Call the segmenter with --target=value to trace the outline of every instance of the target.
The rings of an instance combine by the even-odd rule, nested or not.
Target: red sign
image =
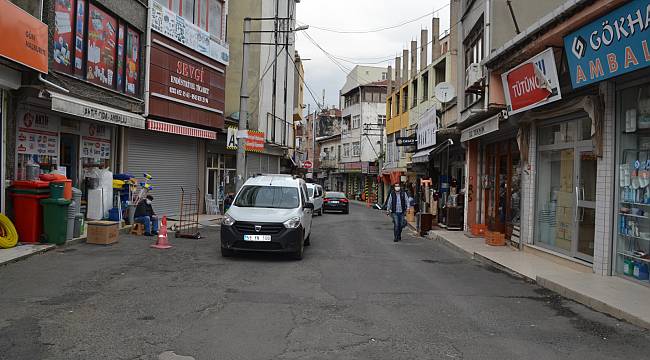
[[[248,130],[248,134],[246,139],[245,148],[246,152],[262,152],[264,149],[264,145],[265,141],[264,136],[264,132]]]
[[[0,0],[0,34],[2,34],[2,41],[0,41],[0,56],[24,65],[42,73],[48,73],[48,27],[8,0]]]
[[[308,169],[314,168],[313,167],[313,163],[311,161],[307,160],[303,162],[303,168]]]
[[[547,99],[552,92],[547,87],[543,76],[539,76],[533,63],[527,63],[508,74],[507,78],[508,82],[508,88],[511,100],[512,107],[512,111],[532,105]]]

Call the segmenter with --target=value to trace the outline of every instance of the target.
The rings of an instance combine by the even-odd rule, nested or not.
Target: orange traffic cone
[[[166,216],[163,216],[157,239],[156,244],[152,245],[150,245],[150,247],[158,249],[168,249],[172,247],[169,243],[168,241],[167,230],[167,221]]]

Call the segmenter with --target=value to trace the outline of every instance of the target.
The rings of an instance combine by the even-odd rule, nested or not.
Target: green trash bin
[[[50,182],[49,186],[50,190],[50,198],[55,199],[63,199],[64,197],[64,190],[65,188],[64,183],[58,182]]]
[[[68,222],[67,217],[68,208],[71,203],[71,200],[49,198],[41,200],[41,203],[43,207],[43,218],[44,242],[60,245],[66,243],[66,238]]]

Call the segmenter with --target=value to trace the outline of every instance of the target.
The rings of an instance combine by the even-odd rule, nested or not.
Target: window
[[[393,114],[393,104],[392,97],[388,99],[387,104],[388,109],[387,113],[389,117],[388,118],[388,119],[392,118]]]
[[[388,134],[390,135],[387,135],[386,156],[386,158],[388,162],[392,162],[393,156],[393,144],[394,135],[392,134]]]
[[[356,129],[360,127],[360,115],[354,115],[352,118],[352,129]]]
[[[286,209],[297,208],[300,204],[298,189],[291,187],[254,186],[243,186],[243,188],[235,201],[235,206],[240,207],[280,208]]]
[[[396,109],[395,115],[397,115],[401,114],[401,101],[400,103],[401,97],[401,92],[397,92],[395,96],[395,111]]]
[[[424,72],[422,76],[422,102],[428,100],[428,96],[429,80],[428,72]]]
[[[350,157],[350,144],[348,143],[343,145],[343,157],[346,158]]]
[[[54,2],[56,15],[53,39],[53,61],[55,70],[68,73],[87,80],[95,84],[132,95],[137,95],[140,69],[140,38],[141,34],[122,20],[95,4],[86,0],[63,0]]]
[[[206,15],[208,18],[208,25],[207,30],[214,38],[221,39],[222,24],[223,4],[220,0],[208,0],[208,12]]]
[[[194,22],[195,0],[182,0],[182,8],[180,13],[179,14],[188,21],[192,23],[194,23]]]
[[[353,152],[353,156],[356,157],[360,156],[360,142],[353,142],[352,144]]]
[[[413,93],[411,97],[412,99],[412,104],[411,106],[412,108],[416,106],[417,105],[418,97],[418,83],[417,79],[415,80],[413,80],[412,85]]]
[[[336,160],[340,161],[341,159],[342,152],[341,149],[341,145],[338,145],[337,152],[337,156]]]
[[[364,103],[365,102],[371,102],[373,101],[372,96],[373,94],[372,89],[364,89],[363,94]]]
[[[408,97],[409,99],[408,92],[408,86],[403,89],[403,93],[402,98],[403,96],[402,105],[402,112],[404,113],[408,111]]]
[[[386,122],[386,115],[378,115],[377,122],[378,126],[379,125],[385,126]]]
[[[443,61],[436,65],[436,66],[434,70],[435,72],[435,85],[437,85],[442,82],[446,82],[446,63],[447,62]]]
[[[382,80],[387,80],[387,72],[382,72]]]
[[[468,36],[464,43],[465,52],[464,57],[466,70],[471,63],[479,63],[483,58],[483,26],[482,22],[479,22]],[[479,95],[472,93],[465,93],[465,105],[467,106],[472,104],[479,99]]]
[[[341,124],[341,130],[342,134],[346,134],[350,131],[350,127],[351,119],[348,115],[348,117],[343,118]]]

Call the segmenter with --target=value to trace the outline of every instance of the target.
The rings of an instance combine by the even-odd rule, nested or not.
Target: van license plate
[[[244,240],[247,241],[271,241],[271,236],[269,235],[244,235]]]

